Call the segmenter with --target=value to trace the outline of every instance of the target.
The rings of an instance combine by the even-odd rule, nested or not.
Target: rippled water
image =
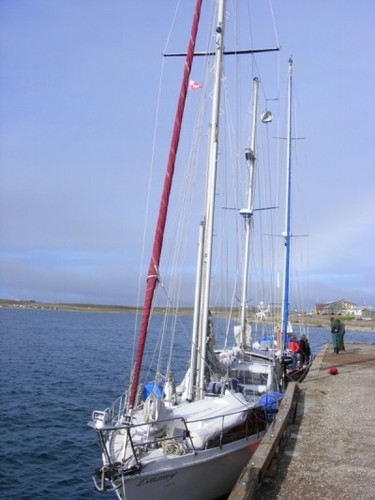
[[[94,409],[105,409],[125,388],[125,375],[128,371],[132,349],[132,340],[127,332],[133,330],[134,316],[130,314],[74,313],[53,311],[0,309],[1,371],[0,397],[1,407],[1,446],[0,491],[2,499],[103,499],[103,495],[95,490],[91,477],[94,470],[100,463],[100,452],[95,433],[87,424]],[[317,353],[330,338],[329,332],[322,329],[310,329],[309,335],[313,352]],[[184,372],[186,366],[184,354],[191,318],[182,318],[180,355],[180,373]],[[375,334],[347,331],[346,342],[352,341],[374,343]]]

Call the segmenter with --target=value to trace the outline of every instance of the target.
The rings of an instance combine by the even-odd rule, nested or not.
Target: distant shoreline
[[[7,308],[23,310],[23,309],[46,310],[56,311],[79,312],[108,313],[132,313],[141,312],[142,309],[134,306],[101,305],[89,304],[54,303],[20,300],[8,300],[0,299],[0,308]],[[329,329],[330,315],[321,315],[301,314],[291,313],[290,317],[291,323],[295,325],[300,324],[312,327]],[[375,319],[368,320],[352,319],[344,318],[347,330],[358,331],[375,332]],[[182,315],[189,315],[193,313],[193,308],[186,307],[180,308],[179,313]],[[217,315],[224,315],[226,311],[219,309],[215,311]],[[155,312],[161,314],[165,309],[156,307]],[[253,319],[252,323],[259,323],[259,320]]]

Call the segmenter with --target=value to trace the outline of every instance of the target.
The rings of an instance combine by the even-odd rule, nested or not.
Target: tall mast
[[[198,332],[198,343],[197,350],[199,358],[197,367],[198,371],[196,382],[197,391],[196,392],[198,398],[204,398],[204,376],[206,357],[206,346],[208,329],[209,313],[209,304],[212,258],[212,248],[214,221],[215,195],[217,171],[218,147],[220,104],[223,52],[223,42],[225,19],[225,0],[220,0],[218,10],[216,33],[215,65],[213,97],[211,119],[211,126],[209,144],[205,209],[203,238],[201,251],[202,259],[201,274],[197,276],[197,283],[202,285],[200,297],[200,304],[197,318]]]
[[[241,334],[241,345],[245,348],[247,341],[247,305],[248,283],[249,261],[249,252],[251,231],[251,227],[253,212],[253,195],[254,179],[255,157],[256,126],[257,122],[257,114],[258,96],[259,82],[258,78],[253,78],[253,115],[250,147],[245,149],[245,157],[247,162],[248,172],[247,205],[243,210],[242,208],[240,212],[244,219],[245,227],[245,250],[243,274],[242,285],[241,310],[241,318],[240,322]]]
[[[288,113],[287,136],[287,167],[286,196],[285,219],[285,229],[283,234],[284,240],[284,283],[282,305],[282,317],[281,321],[282,329],[282,350],[285,351],[287,346],[287,338],[289,318],[289,299],[290,265],[291,228],[291,161],[292,128],[292,85],[293,61],[291,57],[289,61],[288,98]]]
[[[134,368],[133,367],[132,379],[129,398],[129,408],[134,407],[138,386],[147,332],[151,311],[154,295],[159,276],[159,266],[163,241],[164,232],[167,216],[167,212],[175,165],[175,161],[178,147],[183,115],[187,92],[190,73],[192,65],[197,34],[201,10],[202,0],[197,0],[194,15],[186,58],[178,103],[176,112],[164,185],[160,204],[152,254],[150,261],[147,280],[142,318]]]

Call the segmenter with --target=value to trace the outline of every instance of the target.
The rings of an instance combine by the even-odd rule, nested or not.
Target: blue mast
[[[284,281],[282,305],[282,315],[281,319],[282,333],[282,352],[285,352],[287,346],[289,315],[289,299],[290,265],[291,221],[291,167],[292,117],[292,71],[293,61],[290,57],[289,62],[288,100],[287,148],[287,170],[286,193],[285,222],[285,229],[282,235],[284,238]]]

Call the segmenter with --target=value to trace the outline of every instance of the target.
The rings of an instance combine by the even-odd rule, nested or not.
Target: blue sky
[[[116,0],[1,0],[0,5],[0,298],[134,305],[137,299],[139,256],[143,237],[144,193],[147,187],[161,59],[174,13],[175,2],[168,0],[121,1]],[[282,49],[280,59],[284,65],[293,54],[300,129],[306,138],[302,153],[306,171],[301,190],[308,219],[309,249],[309,304],[344,298],[360,305],[375,305],[375,280],[373,263],[375,196],[374,154],[375,132],[374,50],[375,4],[373,0],[361,0],[357,2],[284,0],[272,2],[277,36]],[[180,29],[173,32],[169,45],[170,50],[185,50],[194,1],[185,0],[179,14]],[[263,45],[276,44],[268,0],[255,0],[250,3],[255,14],[263,16],[257,28],[264,29]],[[171,90],[179,87],[181,72],[177,72],[176,78],[170,82]],[[165,122],[164,127],[168,142],[172,124]]]

